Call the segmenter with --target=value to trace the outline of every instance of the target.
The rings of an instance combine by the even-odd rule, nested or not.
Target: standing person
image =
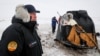
[[[57,24],[58,22],[55,16],[52,18],[52,33],[55,33],[56,26],[56,22]]]
[[[29,5],[20,5],[16,7],[16,12],[13,18],[12,19],[12,23],[3,33],[0,44],[0,56],[42,56],[42,52],[43,53],[41,44],[40,39],[34,27],[36,24],[36,19],[37,21],[36,17],[37,19],[36,13],[39,13],[39,11],[37,11],[33,5],[27,4]]]

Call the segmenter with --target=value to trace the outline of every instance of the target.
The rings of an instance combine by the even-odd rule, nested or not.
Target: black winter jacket
[[[16,19],[15,16],[12,21],[12,25],[9,26],[3,33],[0,44],[0,56],[42,56],[42,52],[43,53],[41,44],[40,39],[35,29],[33,28],[35,27],[29,26],[29,23],[23,23],[20,19]],[[12,51],[10,51],[8,47],[10,46],[8,45],[12,42],[16,42],[17,46],[16,47],[15,45],[16,49]]]

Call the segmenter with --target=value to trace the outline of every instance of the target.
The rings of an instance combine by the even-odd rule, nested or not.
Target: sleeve
[[[58,24],[57,18],[56,20],[57,24]]]
[[[3,33],[3,35],[1,41],[2,48],[1,46],[0,49],[3,50],[2,53],[3,56],[20,56],[20,55],[22,52],[23,46],[23,42],[21,33],[17,31],[14,29],[9,29],[7,30]]]

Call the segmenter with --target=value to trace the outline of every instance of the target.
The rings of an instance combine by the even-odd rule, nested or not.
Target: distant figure
[[[77,24],[77,23],[73,18],[73,14],[71,13],[67,13],[67,17],[68,17],[67,21],[67,25],[71,25],[72,26]]]
[[[59,22],[57,21],[55,15],[52,19],[52,33],[55,33],[56,26],[56,22],[57,23]]]
[[[73,18],[73,14],[71,13],[68,13],[64,14],[61,18],[60,23],[62,26],[71,25],[72,26],[77,24],[77,23]]]

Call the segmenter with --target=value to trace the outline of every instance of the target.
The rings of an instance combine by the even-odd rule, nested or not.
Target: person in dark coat
[[[56,26],[56,22],[57,23],[59,22],[57,21],[55,15],[52,19],[52,33],[55,33]]]
[[[38,13],[40,12],[36,10],[33,5],[27,4],[29,5],[18,5],[16,8],[16,12],[13,18],[12,19],[12,24],[3,32],[2,37],[0,43],[0,56],[42,56],[43,52],[40,40],[41,40],[37,33],[36,29],[34,27],[36,24],[36,17],[37,19],[36,13]]]

